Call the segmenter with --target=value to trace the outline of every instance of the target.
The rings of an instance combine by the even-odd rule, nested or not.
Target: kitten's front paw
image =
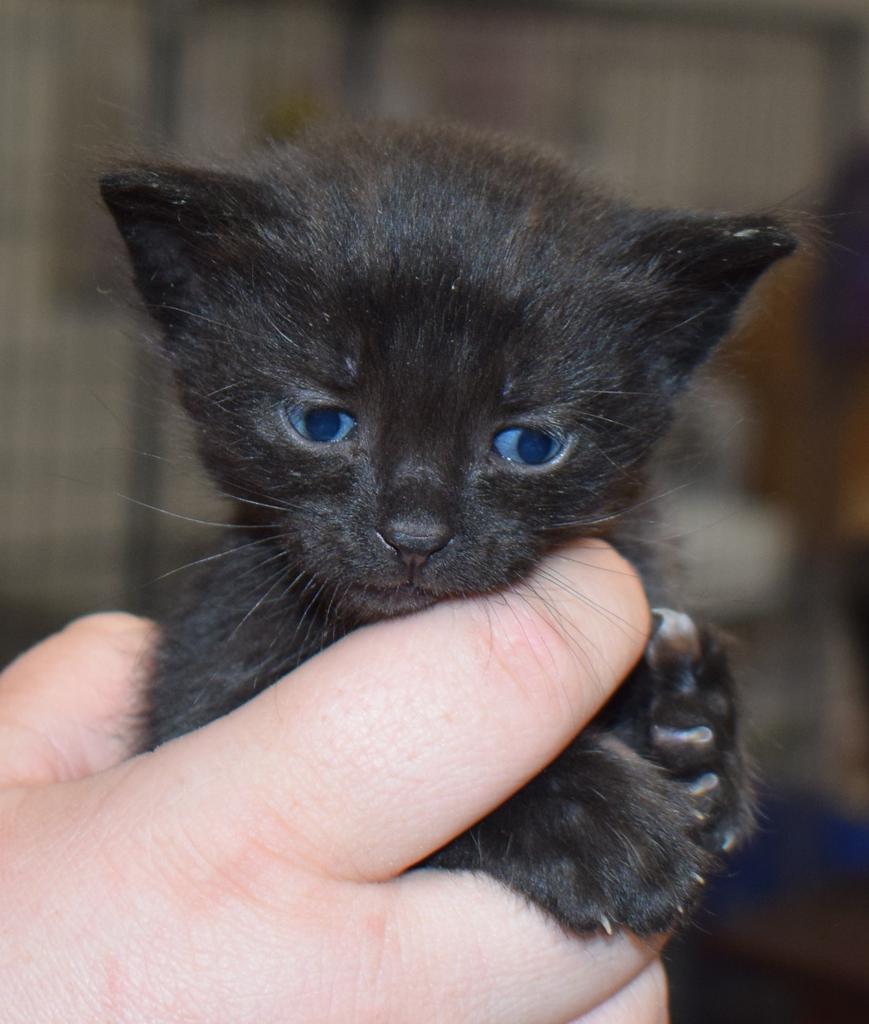
[[[432,865],[485,871],[546,910],[569,929],[582,933],[625,927],[641,935],[669,931],[681,924],[701,893],[705,878],[720,854],[731,849],[749,832],[752,820],[751,787],[737,734],[732,683],[724,653],[712,633],[698,629],[687,615],[667,610],[656,611],[656,628],[642,662],[594,723],[552,764],[507,803],[428,860]]]
[[[711,853],[729,852],[749,834],[753,820],[750,777],[737,735],[733,686],[725,655],[713,633],[699,628],[688,615],[668,609],[655,609],[656,628],[645,653],[645,669],[651,675],[647,685],[650,696],[646,721],[646,753],[682,784],[692,803],[698,841]]]
[[[434,866],[485,871],[549,912],[565,927],[577,933],[608,932],[625,927],[641,935],[670,931],[681,923],[699,894],[711,857],[692,837],[693,805],[682,787],[614,736],[592,729],[579,737],[554,763],[494,813],[429,859]]]

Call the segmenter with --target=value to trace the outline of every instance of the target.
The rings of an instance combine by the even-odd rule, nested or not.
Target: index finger
[[[156,752],[162,780],[183,778],[187,786],[172,793],[172,807],[188,832],[198,823],[213,841],[222,827],[231,849],[242,837],[264,849],[287,850],[333,878],[379,880],[399,874],[499,805],[557,755],[595,713],[640,656],[646,640],[650,614],[636,572],[607,544],[584,542],[547,561],[525,590],[438,606],[405,619],[384,622],[356,631],[226,718]]]
[[[0,784],[38,785],[81,778],[116,764],[129,755],[135,738],[139,694],[148,672],[149,655],[154,641],[153,623],[122,613],[104,613],[81,618],[18,657],[0,675]]]

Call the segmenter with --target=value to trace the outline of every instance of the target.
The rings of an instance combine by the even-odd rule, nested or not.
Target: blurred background
[[[672,440],[661,509],[661,543],[679,550],[693,604],[733,634],[763,785],[763,822],[758,840],[711,890],[697,927],[673,944],[670,955],[674,1024],[869,1021],[869,7],[864,0],[615,0],[607,2],[224,2],[201,0],[0,0],[0,659],[6,659],[73,615],[110,606],[148,612],[170,581],[157,579],[209,548],[215,529],[177,516],[220,521],[222,513],[190,458],[160,370],[148,359],[112,228],[96,197],[95,175],[131,149],[202,159],[244,151],[268,138],[290,137],[312,120],[344,115],[441,116],[554,142],[583,168],[639,202],[733,211],[780,211],[800,214],[812,241],[764,281],[739,333],[710,368]]]

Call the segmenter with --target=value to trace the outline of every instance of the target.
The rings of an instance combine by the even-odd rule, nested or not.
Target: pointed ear
[[[168,166],[134,166],[104,175],[100,181],[101,194],[125,242],[131,258],[135,283],[153,317],[165,327],[169,335],[189,321],[190,316],[207,316],[216,291],[215,276],[231,274],[254,231],[254,226],[265,222],[275,201],[259,183],[234,175]]]
[[[754,216],[727,217],[662,213],[650,215],[632,241],[630,256],[642,264],[657,296],[654,313],[644,326],[667,364],[673,383],[677,385],[710,354],[714,347],[731,329],[737,311],[753,285],[777,261],[793,253],[798,243],[795,233],[774,219]]]

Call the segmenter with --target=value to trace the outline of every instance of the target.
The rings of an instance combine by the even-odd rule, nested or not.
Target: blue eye
[[[544,432],[529,427],[508,427],[496,434],[493,440],[493,448],[505,460],[524,465],[541,465],[552,461],[564,449],[561,441]]]
[[[332,443],[340,441],[347,437],[356,424],[355,418],[349,413],[343,410],[332,408],[308,408],[297,406],[288,410],[288,418],[292,426],[300,435],[308,440],[320,443]]]

